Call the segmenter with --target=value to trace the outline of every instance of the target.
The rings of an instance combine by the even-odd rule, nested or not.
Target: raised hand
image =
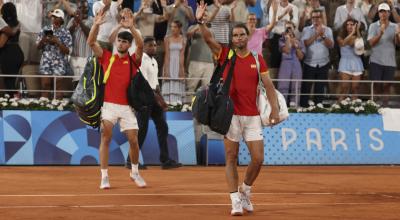
[[[100,10],[96,15],[94,19],[94,24],[99,25],[103,24],[104,22],[105,24],[105,12],[104,8]]]
[[[125,11],[122,11],[122,18],[120,22],[120,23],[123,28],[127,28],[128,29],[134,26],[134,17],[131,11],[129,9]]]
[[[200,3],[201,4],[197,4],[196,17],[197,20],[200,21],[201,21],[203,17],[205,14],[206,9],[207,5],[207,4],[204,3],[204,0],[201,0]]]

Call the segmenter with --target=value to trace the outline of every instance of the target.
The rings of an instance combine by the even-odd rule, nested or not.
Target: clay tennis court
[[[253,189],[253,202],[255,206],[255,212],[241,217],[230,217],[230,200],[226,190],[224,167],[185,167],[174,170],[162,170],[158,167],[151,167],[141,172],[148,184],[148,188],[140,189],[128,179],[128,170],[122,167],[114,166],[109,169],[111,190],[99,190],[100,175],[99,168],[94,166],[64,167],[20,167],[2,166],[0,174],[0,220],[15,219],[179,219],[308,219],[400,219],[400,166],[282,166],[264,167]],[[238,169],[243,173],[245,166]]]

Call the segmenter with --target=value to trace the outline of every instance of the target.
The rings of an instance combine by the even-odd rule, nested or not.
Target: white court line
[[[0,195],[0,197],[91,197],[114,196],[214,196],[227,195],[227,193],[125,193],[117,193],[119,194],[113,193],[98,193],[94,194],[95,193],[91,194],[8,194]],[[379,195],[386,194],[388,193],[365,192],[355,192],[345,193],[323,192],[272,192],[268,193],[251,193],[254,195]]]
[[[210,206],[231,206],[231,204],[153,204],[145,205],[141,204],[135,205],[134,204],[118,205],[111,204],[109,205],[51,205],[21,206],[0,206],[0,209],[26,209],[49,208],[113,208],[136,207],[189,207]],[[369,202],[363,203],[347,203],[342,203],[263,203],[253,204],[256,206],[307,206],[326,205],[330,206],[343,205],[381,205],[398,204],[396,203],[367,203]]]

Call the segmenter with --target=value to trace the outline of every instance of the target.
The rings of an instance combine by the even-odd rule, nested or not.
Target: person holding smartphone
[[[55,9],[51,14],[51,25],[45,26],[41,31],[38,36],[36,44],[38,49],[42,50],[42,54],[40,62],[39,70],[39,74],[48,76],[49,75],[67,75],[68,73],[67,67],[68,63],[67,57],[72,49],[72,38],[70,32],[63,26],[64,22],[64,12],[60,9]],[[41,96],[48,98],[50,94],[49,92],[52,88],[53,79],[48,77],[42,77],[41,80],[41,89],[46,91],[42,91]],[[57,84],[57,90],[64,90],[62,83],[63,79],[57,79],[56,86]],[[57,92],[56,97],[61,99],[64,95],[60,92]]]

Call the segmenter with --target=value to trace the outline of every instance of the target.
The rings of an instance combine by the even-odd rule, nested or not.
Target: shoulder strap
[[[258,53],[254,51],[251,51],[252,54],[256,62],[257,72],[258,74],[259,84],[263,84],[262,83],[260,72],[260,65],[258,57]]]
[[[222,76],[224,70],[229,61],[232,57],[234,55],[234,51],[231,49],[230,49],[226,56],[226,57],[222,65],[221,65],[218,63],[212,76],[210,81],[210,85],[211,84],[215,83],[214,84],[219,82],[219,81]]]
[[[236,60],[236,55],[233,51],[233,54],[230,59],[231,61],[230,67],[228,73],[226,80],[223,85],[222,89],[222,93],[225,95],[228,95],[231,83],[233,76],[234,68]]]
[[[103,78],[103,83],[104,85],[107,81],[110,75],[111,68],[115,60],[115,55],[113,55],[110,57],[109,64],[105,73],[104,80]]]

